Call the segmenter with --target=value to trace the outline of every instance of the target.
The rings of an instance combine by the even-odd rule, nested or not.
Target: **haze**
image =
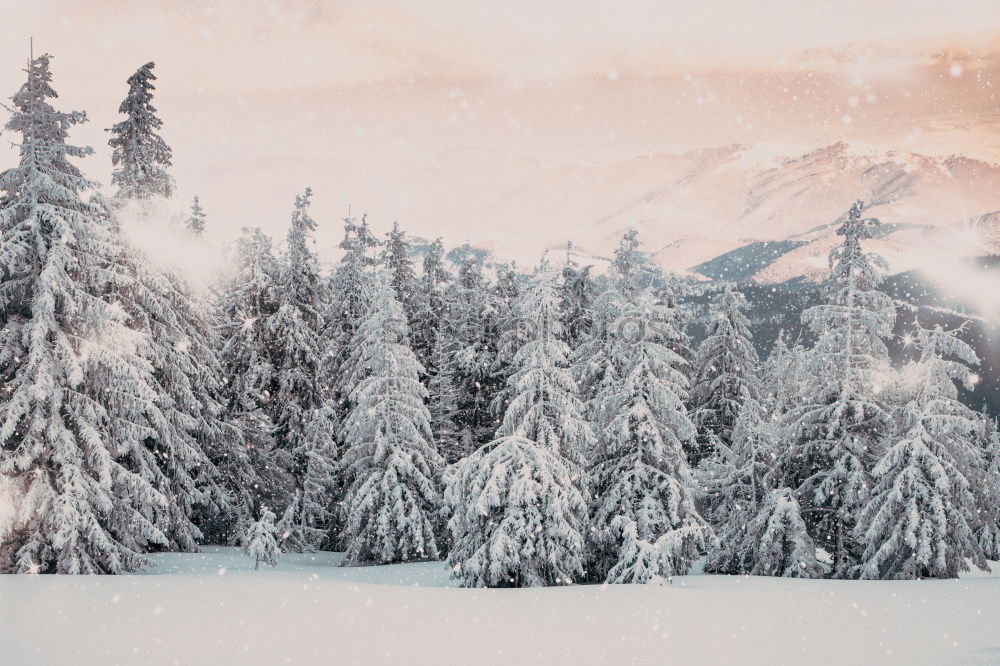
[[[155,2],[34,0],[7,7],[0,31],[0,93],[11,95],[21,84],[30,35],[38,52],[50,52],[61,109],[85,109],[92,121],[71,135],[75,142],[93,145],[98,153],[81,164],[87,174],[108,184],[111,165],[103,129],[115,122],[128,75],[144,62],[155,61],[158,78],[156,104],[165,123],[163,135],[174,149],[179,208],[197,193],[207,209],[213,235],[230,238],[244,225],[259,225],[280,237],[284,233],[295,193],[311,185],[326,247],[337,242],[339,221],[348,211],[367,212],[376,230],[385,231],[395,219],[414,234],[429,237],[445,233],[451,243],[525,233],[515,222],[479,229],[479,213],[509,195],[525,162],[540,170],[565,163],[612,164],[639,156],[745,143],[770,153],[791,155],[843,139],[877,147],[973,156],[994,162],[1000,153],[1000,120],[996,96],[1000,50],[1000,4],[989,0],[877,2],[530,2],[320,2],[232,0]]]

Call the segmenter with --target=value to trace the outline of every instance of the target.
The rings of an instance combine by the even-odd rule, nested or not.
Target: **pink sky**
[[[157,63],[159,107],[166,139],[173,146],[180,198],[201,195],[216,233],[224,236],[249,223],[283,234],[294,193],[309,184],[316,190],[316,215],[331,230],[347,209],[368,210],[377,229],[396,219],[419,235],[445,232],[457,243],[475,222],[461,217],[471,198],[502,196],[491,184],[515,181],[518,159],[540,164],[620,162],[643,154],[672,153],[733,143],[778,144],[792,153],[844,139],[889,148],[1000,158],[1000,122],[996,86],[1000,85],[1000,3],[990,0],[843,2],[653,2],[582,3],[565,1],[277,2],[246,0],[149,2],[34,0],[6,10],[0,29],[0,91],[7,96],[19,87],[30,34],[38,51],[50,52],[61,107],[86,110],[92,122],[74,132],[73,140],[95,146],[98,154],[81,164],[89,175],[108,183],[110,167],[104,128],[113,124],[128,74],[149,59]],[[435,187],[436,208],[424,200],[430,185]]]

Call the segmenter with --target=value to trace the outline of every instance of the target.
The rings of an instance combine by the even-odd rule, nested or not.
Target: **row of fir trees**
[[[527,276],[508,266],[489,269],[470,247],[448,255],[440,239],[417,252],[398,225],[380,242],[363,219],[346,219],[339,260],[328,274],[316,258],[310,189],[295,198],[288,235],[280,249],[257,227],[242,230],[230,273],[205,297],[180,275],[156,269],[123,235],[116,219],[123,205],[145,206],[173,195],[170,149],[159,135],[151,62],[129,77],[122,121],[110,130],[116,197],[103,199],[72,161],[91,152],[67,143],[69,130],[86,116],[54,109],[48,55],[31,60],[5,129],[20,136],[20,164],[0,174],[0,480],[16,500],[16,515],[0,546],[0,566],[7,572],[118,573],[141,569],[152,551],[197,549],[200,543],[243,544],[255,562],[273,563],[280,550],[343,549],[346,563],[386,563],[445,558],[458,583],[468,586],[537,586],[589,581],[645,583],[684,573],[701,557],[708,572],[802,577],[941,578],[1000,557],[1000,442],[995,423],[958,400],[979,360],[954,329],[918,327],[912,342],[917,359],[891,368],[886,343],[894,331],[895,303],[879,290],[880,260],[862,249],[875,224],[858,202],[842,219],[825,300],[801,315],[809,345],[780,338],[764,362],[756,355],[745,298],[734,287],[713,288],[705,338],[695,346],[687,333],[694,317],[686,285],[648,262],[633,231],[622,238],[606,275],[595,276],[571,258],[558,268],[545,259]],[[195,199],[185,232],[203,234],[207,217]]]

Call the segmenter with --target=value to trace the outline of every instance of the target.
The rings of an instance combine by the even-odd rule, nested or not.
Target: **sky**
[[[111,166],[105,129],[115,123],[127,76],[146,61],[156,62],[158,108],[173,155],[179,208],[197,193],[208,212],[212,234],[231,237],[242,226],[259,225],[279,236],[284,233],[295,194],[311,185],[323,243],[334,244],[340,217],[367,211],[376,230],[386,230],[394,220],[421,236],[447,235],[453,242],[485,237],[478,211],[515,193],[523,178],[539,178],[561,164],[616,165],[641,157],[741,143],[791,155],[841,140],[877,147],[1000,160],[1000,114],[995,87],[1000,84],[1000,3],[994,0],[768,1],[655,1],[585,2],[562,0],[347,2],[244,0],[5,0],[4,22],[0,23],[0,95],[9,96],[21,85],[30,35],[38,52],[49,52],[61,108],[85,110],[91,120],[71,137],[98,150],[81,165],[89,176],[108,184]],[[535,201],[505,207],[515,217]],[[9,164],[16,154],[4,147],[0,159]]]

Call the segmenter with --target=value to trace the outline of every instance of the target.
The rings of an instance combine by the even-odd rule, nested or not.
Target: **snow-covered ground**
[[[669,586],[592,586],[512,590],[452,589],[442,563],[355,568],[337,568],[338,554],[285,555],[277,568],[256,571],[238,549],[210,548],[204,553],[155,555],[155,567],[144,575],[94,577],[0,576],[0,663],[12,666],[39,664],[408,664],[615,664],[1000,664],[1000,575],[973,574],[957,581],[871,582],[696,576],[679,577]]]

